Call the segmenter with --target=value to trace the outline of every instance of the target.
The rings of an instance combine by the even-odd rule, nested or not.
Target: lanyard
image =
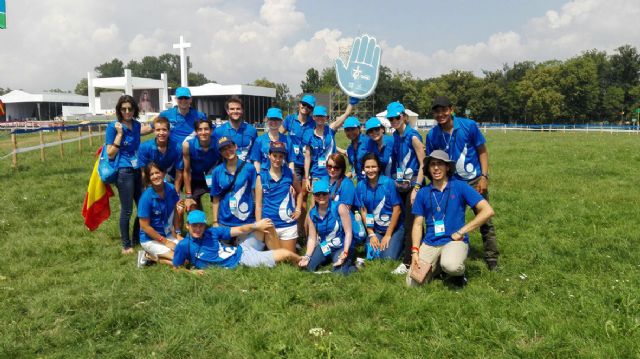
[[[430,203],[432,210],[432,219],[434,223],[435,221],[435,217],[433,209],[433,201],[435,201],[436,202],[437,212],[441,212],[440,201],[441,203],[443,199],[442,197],[438,203],[437,200],[433,191],[430,191],[432,196],[431,198],[430,196]],[[445,206],[444,207],[444,211],[442,211],[443,217],[442,215],[442,220],[444,220],[446,216],[446,211],[448,204],[450,196],[446,194],[448,187],[447,187],[442,191],[443,197],[446,196]]]
[[[380,185],[380,176],[378,176],[378,180],[377,181],[376,186],[373,190],[372,196],[369,196],[369,188],[370,186],[368,180],[367,181],[365,188],[366,192],[365,201],[368,202],[366,208],[367,206],[367,211],[370,211],[369,207],[374,207],[370,204],[373,203],[371,202],[376,203],[376,198],[377,189]]]
[[[452,130],[452,132],[449,136],[448,142],[446,138],[445,139],[444,131],[441,132],[441,133],[443,140],[443,141],[445,144],[445,151],[451,156],[449,153],[450,145],[451,142],[454,137],[454,133]],[[455,145],[455,142],[454,143]]]

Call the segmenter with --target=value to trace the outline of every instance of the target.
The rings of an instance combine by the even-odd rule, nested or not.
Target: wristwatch
[[[487,174],[482,174],[479,176],[484,177],[488,180],[489,180],[489,175]]]

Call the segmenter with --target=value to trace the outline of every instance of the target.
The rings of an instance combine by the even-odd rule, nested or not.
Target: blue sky
[[[498,0],[476,1],[464,0],[438,1],[268,0],[182,0],[122,0],[100,1],[68,0],[8,0],[8,30],[0,30],[0,42],[5,44],[0,51],[0,86],[36,91],[55,88],[72,90],[77,82],[97,65],[116,57],[125,61],[174,51],[172,46],[182,34],[193,46],[188,53],[196,70],[221,83],[249,83],[260,77],[288,84],[294,94],[299,91],[299,84],[309,67],[320,69],[331,66],[340,48],[348,47],[355,36],[365,32],[376,37],[383,48],[382,63],[394,70],[408,71],[421,78],[438,76],[454,69],[470,71],[480,75],[483,69],[496,70],[506,63],[527,60],[540,61],[568,58],[594,48],[610,52],[625,43],[640,48],[640,27],[631,25],[640,17],[640,0],[538,0],[532,1]]]

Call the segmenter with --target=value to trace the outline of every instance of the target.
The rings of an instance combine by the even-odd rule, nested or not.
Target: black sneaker
[[[460,276],[453,276],[449,277],[449,281],[450,285],[456,289],[460,289],[464,288],[467,284],[468,281],[465,274]]]
[[[494,260],[490,260],[492,261],[486,261],[487,269],[488,267],[489,271],[493,271],[498,269],[498,262]]]

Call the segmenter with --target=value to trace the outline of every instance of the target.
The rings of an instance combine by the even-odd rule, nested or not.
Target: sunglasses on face
[[[327,196],[328,196],[328,192],[317,192],[319,193],[314,193],[314,196],[318,197]]]
[[[186,100],[190,99],[190,97],[180,96],[182,97],[178,97],[178,100]]]
[[[130,113],[128,112],[133,112],[133,108],[131,107],[121,107],[121,112]]]
[[[391,121],[398,120],[402,117],[400,116],[396,116],[394,117],[390,117],[389,120]]]
[[[341,168],[335,165],[326,165],[326,168],[329,170],[340,170]]]
[[[313,109],[313,108],[310,104],[303,102],[299,103],[304,107],[309,109]]]

